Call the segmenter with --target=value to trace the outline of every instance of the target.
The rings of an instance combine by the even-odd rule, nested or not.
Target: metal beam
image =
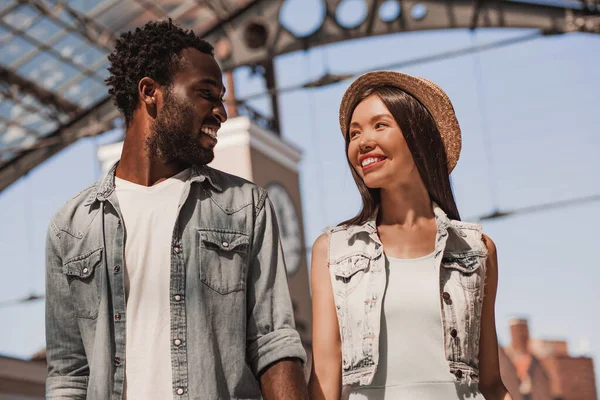
[[[95,136],[112,128],[112,122],[119,117],[119,113],[112,103],[110,97],[107,97],[93,107],[93,109],[80,116],[68,125],[60,128],[50,135],[42,142],[42,146],[23,152],[19,155],[3,164],[0,164],[0,192],[14,182],[50,157],[74,143],[82,137],[86,137]]]
[[[2,126],[0,126],[0,132],[4,128],[8,129],[8,127],[13,126],[15,126],[24,131],[27,132],[27,135],[37,138],[39,135],[38,133],[30,128],[24,126],[18,123],[17,121],[8,119],[0,115],[0,121],[2,122]],[[13,151],[16,149],[11,149],[4,148],[0,149],[0,154],[1,154],[8,151]]]
[[[0,11],[0,19],[4,18],[8,14],[13,11],[21,5],[21,2],[16,0],[11,0],[11,4],[7,4],[3,5],[3,9],[1,10]]]
[[[38,113],[47,119],[54,120],[58,118],[58,115],[55,109],[49,108],[45,108],[43,109],[36,106],[31,105],[24,102],[22,97],[8,86],[4,87],[0,86],[0,99],[7,99],[11,101],[25,110],[34,113]]]
[[[70,32],[65,29],[58,32],[51,38],[47,42],[45,47],[41,48],[37,47],[13,62],[10,66],[11,68],[16,69],[27,62],[31,59],[36,56],[43,50],[46,48],[52,47],[66,36]],[[121,0],[105,0],[92,10],[89,14],[89,19],[96,19],[105,12],[111,7],[115,4]],[[75,49],[76,53],[83,49],[80,47]],[[23,1],[28,1],[26,0],[20,0]]]
[[[137,3],[140,5],[145,7],[153,13],[159,18],[163,18],[168,16],[168,14],[166,10],[159,4],[153,1],[149,0],[135,0],[133,1]]]
[[[76,33],[88,41],[88,43],[95,46],[103,49],[106,51],[111,51],[114,45],[116,39],[113,32],[97,23],[90,17],[80,13],[71,7],[66,3],[62,1],[54,0],[54,6],[49,6],[47,2],[39,0],[23,0],[36,9],[43,15],[51,19],[56,23],[65,29],[70,32]],[[69,14],[76,21],[76,25],[72,26],[66,23],[57,16],[63,10]]]
[[[0,85],[7,85],[16,88],[20,93],[30,95],[37,99],[41,104],[50,105],[59,112],[70,115],[81,112],[79,107],[58,95],[19,75],[12,70],[0,65]]]
[[[82,65],[76,63],[71,59],[62,55],[62,54],[53,48],[41,42],[35,38],[27,34],[24,30],[16,28],[12,26],[5,23],[4,21],[0,20],[0,26],[8,30],[12,33],[17,35],[29,42],[41,50],[45,50],[47,52],[55,58],[71,66],[76,69],[81,73],[85,74],[97,80],[104,82],[101,78],[96,75],[94,71]]]
[[[229,57],[220,61],[225,71],[244,65],[262,64],[266,60],[282,54],[347,40],[401,32],[463,28],[534,28],[550,33],[560,33],[577,31],[596,33],[600,33],[600,11],[591,7],[583,7],[576,3],[565,1],[564,6],[560,6],[503,0],[479,0],[474,4],[473,0],[401,0],[401,13],[395,20],[386,22],[380,19],[378,14],[381,0],[365,0],[368,6],[367,16],[358,26],[349,28],[342,26],[336,18],[336,9],[341,0],[322,0],[326,10],[325,16],[322,24],[314,33],[306,37],[297,37],[282,25],[279,15],[283,0],[260,1],[245,8],[205,33],[205,38],[212,43],[216,43],[220,40],[227,40],[232,49]],[[266,32],[264,44],[257,46],[249,40],[248,29],[251,24],[260,24]],[[421,18],[414,18],[410,13],[417,4],[426,7],[426,14]],[[228,29],[222,28],[225,23]]]

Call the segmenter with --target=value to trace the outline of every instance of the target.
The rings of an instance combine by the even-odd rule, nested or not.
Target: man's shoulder
[[[97,189],[99,182],[95,182],[82,190],[65,202],[54,214],[51,219],[51,227],[57,234],[61,231],[75,233],[77,222],[75,221],[78,217],[89,216],[91,209],[91,205],[89,201]]]
[[[267,193],[265,189],[258,185],[248,180],[238,176],[213,168],[207,166],[210,175],[215,178],[221,189],[221,195],[230,198],[236,198],[245,202],[253,203],[256,208],[261,208],[264,203]]]

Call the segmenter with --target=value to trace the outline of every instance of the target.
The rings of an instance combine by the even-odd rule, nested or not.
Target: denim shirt
[[[306,355],[295,327],[282,249],[279,238],[276,217],[265,190],[240,178],[203,166],[194,166],[182,194],[172,238],[170,293],[171,362],[174,399],[256,399],[261,397],[258,376],[264,368],[281,359],[291,357],[306,361]],[[46,330],[48,374],[45,396],[49,399],[123,399],[125,373],[126,307],[124,281],[124,245],[126,236],[114,186],[116,163],[105,178],[67,202],[52,218],[47,236],[46,263]],[[185,338],[182,343],[175,344],[175,338]]]
[[[375,218],[362,225],[342,226],[325,229],[329,237],[329,267],[342,344],[342,385],[369,385],[373,380],[379,361],[379,339],[383,300],[387,281],[384,250],[378,235]],[[450,372],[456,376],[458,382],[478,382],[480,324],[483,298],[483,287],[487,249],[483,241],[480,225],[450,220],[438,206],[433,204],[437,230],[435,242],[434,262],[439,271],[439,285],[440,313],[444,338],[444,350]]]

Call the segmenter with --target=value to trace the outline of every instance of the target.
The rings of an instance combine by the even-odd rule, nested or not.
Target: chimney
[[[509,322],[511,334],[511,346],[515,353],[523,355],[529,353],[529,335],[528,324],[527,319],[519,318],[511,318]]]

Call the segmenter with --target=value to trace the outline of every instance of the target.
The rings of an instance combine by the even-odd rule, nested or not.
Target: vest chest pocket
[[[468,255],[470,256],[455,257],[451,256],[443,258],[442,265],[450,276],[448,281],[458,284],[464,289],[470,291],[475,291],[480,290],[483,281],[481,264],[482,262],[480,255]]]
[[[87,319],[95,319],[98,313],[102,283],[102,275],[99,266],[102,265],[102,248],[100,248],[66,261],[63,265],[62,271],[66,276],[73,303],[77,317]]]
[[[247,255],[249,244],[249,236],[243,233],[217,229],[202,229],[198,231],[199,244],[198,248],[200,253],[199,258],[200,262],[199,269],[200,278],[203,283],[214,291],[223,295],[238,291],[244,290],[246,286]]]
[[[330,269],[332,276],[332,284],[333,288],[338,295],[345,298],[357,288],[363,279],[366,272],[369,266],[370,258],[361,254],[357,254],[330,265]]]

